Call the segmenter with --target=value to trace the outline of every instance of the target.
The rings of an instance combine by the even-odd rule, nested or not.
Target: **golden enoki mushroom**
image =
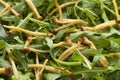
[[[8,75],[10,73],[11,69],[10,67],[3,67],[5,68],[0,68],[0,74],[3,74]]]
[[[118,28],[120,28],[120,17],[117,4],[116,1],[117,0],[112,0],[114,8],[115,11],[118,24]]]
[[[44,37],[49,36],[47,37],[52,37],[54,35],[51,33],[45,33],[39,32],[35,32],[28,30],[17,27],[13,26],[9,26],[3,25],[4,27],[9,29],[13,31],[23,32],[24,33],[31,36],[39,36]]]
[[[70,37],[65,37],[64,41],[57,43],[53,45],[53,48],[64,46],[66,45],[67,46],[72,46],[72,44],[73,44],[69,38]]]
[[[12,67],[13,73],[16,79],[17,78],[18,80],[19,77],[17,68],[14,61],[10,56],[12,53],[10,49],[6,48],[6,52],[8,53],[10,62]]]
[[[28,5],[32,11],[35,15],[37,19],[42,20],[43,19],[42,15],[41,17],[38,11],[35,6],[31,0],[25,0],[25,1]]]
[[[91,48],[96,49],[96,47],[93,42],[88,39],[87,37],[83,37],[82,43],[85,44],[89,45],[90,47]],[[100,58],[98,65],[102,66],[107,67],[109,64],[108,60],[107,60],[104,56]]]
[[[11,6],[4,1],[2,0],[0,0],[0,3],[4,5],[2,6],[6,6],[4,7],[8,9],[8,11],[4,12],[4,14],[8,12],[9,11],[11,11],[15,16],[19,16],[20,14],[14,10]]]
[[[34,68],[33,69],[39,68],[40,69],[44,66],[45,71],[46,70],[54,73],[61,73],[61,70],[55,68],[51,66],[45,65],[45,67],[43,64],[28,64],[28,68],[32,68],[30,69]]]
[[[81,43],[81,39],[79,39],[77,45],[76,43],[72,43],[72,46],[70,47],[61,54],[58,59],[60,60],[64,60],[69,56],[72,54],[73,50],[77,49],[80,45]]]
[[[76,19],[63,19],[62,16],[62,12],[61,8],[58,4],[57,0],[55,0],[55,5],[58,10],[59,14],[59,19],[58,19],[55,17],[53,17],[53,20],[57,23],[62,24],[66,24],[55,29],[54,28],[54,32],[56,32],[63,29],[73,25],[76,24],[89,24],[87,22],[79,19],[80,20]]]
[[[111,20],[111,21],[106,22],[98,25],[94,27],[81,27],[82,32],[83,31],[86,30],[91,31],[95,31],[104,29],[108,27],[113,27],[116,23],[116,21],[115,20]]]

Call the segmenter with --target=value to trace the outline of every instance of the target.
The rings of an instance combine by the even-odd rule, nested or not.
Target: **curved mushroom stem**
[[[4,15],[8,12],[9,12],[8,7],[10,6],[6,6],[0,13],[0,17]]]
[[[57,1],[58,0],[54,0],[56,8],[58,8],[59,16],[59,20],[62,20],[62,11]]]
[[[10,73],[11,69],[10,67],[3,67],[5,68],[0,68],[0,74],[3,74],[8,75]]]
[[[65,59],[70,55],[72,54],[73,50],[78,48],[79,47],[81,43],[81,39],[79,39],[77,44],[72,44],[72,46],[70,47],[61,54],[58,59],[60,60],[64,60]]]
[[[83,43],[89,45],[90,47],[91,48],[96,49],[96,48],[93,42],[89,40],[88,39],[87,37],[83,37],[82,40]]]
[[[40,15],[36,8],[31,0],[25,0],[25,1],[33,12],[37,18],[37,19],[42,20],[43,19],[41,15],[40,17]]]
[[[95,31],[104,29],[108,27],[113,27],[116,23],[116,21],[114,20],[110,21],[109,21],[98,25],[94,27],[84,27],[80,28],[84,31],[85,30],[91,31]]]
[[[10,57],[9,57],[10,63],[11,63],[14,76],[18,79],[19,77],[18,73],[14,60]],[[10,49],[6,48],[6,53],[7,51],[8,55],[12,54],[11,53]]]
[[[8,9],[9,10],[16,16],[19,16],[20,14],[16,12],[13,8],[4,1],[2,0],[0,0],[0,3],[4,5],[5,7],[9,6]]]
[[[89,45],[90,47],[91,48],[96,49],[96,47],[93,42],[88,39],[86,38],[88,37],[83,37],[83,43]],[[103,56],[104,57],[101,57],[99,61],[101,63],[99,64],[98,62],[98,65],[101,65],[105,67],[109,65],[109,63],[107,59]]]
[[[81,24],[79,23],[84,24],[88,24],[88,22],[78,19],[67,19],[59,20],[55,17],[53,17],[53,19],[56,23],[63,24],[72,23]]]
[[[17,27],[13,26],[9,26],[3,25],[4,27],[10,29],[10,30],[14,30],[19,32],[23,32],[31,36],[37,36],[46,37],[47,36],[52,37],[54,35],[51,33],[47,33],[49,34],[40,32],[35,32],[28,30]]]
[[[117,20],[120,18],[119,16],[118,7],[116,1],[117,0],[112,0],[114,8],[116,14]]]
[[[45,65],[45,66],[44,69],[51,72],[56,73],[61,73],[61,70],[55,69],[54,67]],[[42,64],[28,64],[28,68],[33,68],[33,69],[37,68],[41,69],[44,65]]]

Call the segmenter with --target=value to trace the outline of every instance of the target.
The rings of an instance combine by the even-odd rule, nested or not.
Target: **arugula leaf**
[[[25,55],[21,53],[21,52],[17,50],[13,50],[12,53],[12,55],[16,58],[16,62],[17,61],[22,65],[25,70],[28,68],[27,61],[25,59]]]
[[[59,74],[47,73],[48,74],[44,74],[45,79],[48,80],[54,80],[58,79],[61,75]]]

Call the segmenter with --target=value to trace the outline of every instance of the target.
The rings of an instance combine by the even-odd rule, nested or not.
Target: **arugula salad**
[[[120,13],[120,0],[0,0],[0,80],[120,80]]]

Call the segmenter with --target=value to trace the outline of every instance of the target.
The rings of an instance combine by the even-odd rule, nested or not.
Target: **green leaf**
[[[0,26],[0,38],[4,38],[8,36],[7,35],[3,27],[2,26],[1,24]]]
[[[72,55],[70,59],[72,61],[76,61],[83,62],[83,57],[79,54],[77,50],[74,50]]]
[[[56,34],[56,36],[55,41],[58,42],[60,41],[66,31],[68,31],[68,29],[64,29],[60,31]]]
[[[56,80],[62,75],[60,74],[48,73],[44,75],[45,79],[48,80]]]
[[[28,19],[33,22],[38,24],[41,28],[42,25],[44,27],[49,26],[49,23],[42,21],[31,18]]]
[[[14,39],[19,43],[23,44],[24,42],[21,40],[20,39],[18,36],[15,36]]]
[[[110,51],[113,52],[119,52],[120,50],[120,45],[115,42],[111,40],[110,41],[110,49],[111,47]]]
[[[119,80],[120,78],[120,70],[116,70],[114,71],[108,72],[105,77],[105,80]]]
[[[12,53],[12,54],[15,58],[15,60],[16,60],[22,65],[25,70],[28,68],[28,64],[25,58],[25,55],[21,53],[21,52],[17,50],[13,50]]]
[[[37,8],[39,6],[42,5],[45,0],[32,0],[32,1]]]
[[[0,66],[3,67],[7,66],[11,66],[9,62],[3,58],[1,56],[0,58]]]
[[[101,54],[103,50],[104,49],[86,49],[82,51],[82,55],[83,54],[87,57],[91,56],[95,56],[97,54]]]
[[[5,80],[2,78],[0,78],[0,80]]]
[[[6,45],[4,41],[2,40],[0,40],[0,50],[6,47]]]
[[[53,40],[48,37],[46,37],[45,39],[47,42],[47,46],[48,44],[49,48],[52,48],[53,46]]]
[[[19,22],[20,18],[15,16],[10,15],[12,16],[6,16],[2,17],[2,20],[7,21],[13,22],[11,21],[15,22]]]
[[[30,72],[26,73],[22,74],[24,73],[19,72],[20,79],[18,80],[30,80],[31,73]]]

